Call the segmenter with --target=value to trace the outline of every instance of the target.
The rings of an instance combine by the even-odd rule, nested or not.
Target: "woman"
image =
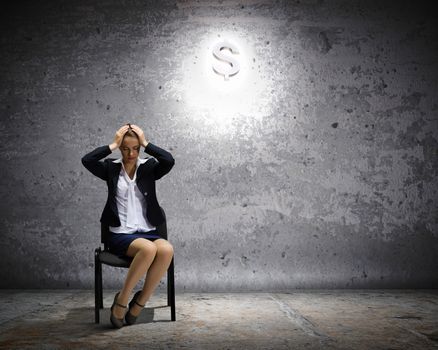
[[[169,172],[174,164],[174,159],[170,153],[147,141],[141,128],[136,125],[127,124],[121,127],[115,134],[114,142],[109,145],[99,147],[82,157],[82,164],[92,173],[108,183],[108,198],[100,220],[104,224],[108,225],[110,233],[108,242],[109,250],[120,257],[127,256],[133,258],[122,289],[115,295],[111,311],[110,321],[114,327],[121,328],[124,324],[123,319],[129,324],[133,324],[170,265],[173,255],[173,247],[169,242],[159,236],[156,227],[163,222],[164,218],[157,200],[155,190],[155,181]],[[137,283],[147,271],[143,288],[135,293],[129,304],[129,310],[125,313],[130,294]],[[118,159],[112,158],[101,160],[113,152],[116,148],[120,149],[122,157]],[[151,157],[143,159],[138,158],[141,145]]]

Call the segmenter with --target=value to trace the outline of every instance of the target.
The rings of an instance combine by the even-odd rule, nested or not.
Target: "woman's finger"
[[[125,130],[127,130],[128,126],[123,126],[117,131],[121,132]]]
[[[142,132],[142,130],[139,126],[135,125],[132,126],[140,132]]]

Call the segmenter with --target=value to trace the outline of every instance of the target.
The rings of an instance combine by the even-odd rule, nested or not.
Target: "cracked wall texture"
[[[2,288],[93,288],[93,252],[100,242],[100,215],[106,199],[106,184],[83,168],[79,158],[96,147],[111,143],[116,130],[127,121],[143,126],[147,139],[172,153],[177,163],[170,173],[157,182],[158,199],[168,215],[169,238],[175,249],[176,291],[277,290],[292,288],[438,288],[438,202],[437,187],[438,157],[438,33],[433,11],[423,2],[375,1],[205,1],[147,2],[49,1],[42,3],[18,1],[2,10],[0,79],[1,147],[1,284]],[[206,72],[205,58],[213,41],[230,36],[244,47],[240,56],[245,83],[229,97],[204,86],[212,71]],[[120,287],[127,270],[104,267],[104,287]]]

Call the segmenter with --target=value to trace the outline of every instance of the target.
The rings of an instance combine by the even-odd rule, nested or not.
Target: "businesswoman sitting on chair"
[[[82,157],[82,163],[91,173],[107,182],[108,188],[108,198],[100,220],[104,224],[108,225],[109,231],[108,247],[111,252],[121,257],[129,257],[133,258],[122,289],[115,295],[111,311],[110,321],[114,327],[120,328],[124,325],[123,318],[129,326],[134,323],[171,263],[173,255],[173,247],[169,242],[159,236],[156,227],[164,222],[164,218],[157,200],[155,190],[155,182],[170,171],[174,164],[174,159],[169,152],[147,141],[141,128],[135,125],[128,124],[121,127],[115,134],[114,142],[109,145],[99,147]],[[135,293],[126,310],[130,294],[137,283],[147,271],[143,288]],[[110,158],[101,160],[110,154],[119,147],[122,157],[118,159]],[[145,147],[145,152],[153,156],[143,159],[138,157],[141,146]]]

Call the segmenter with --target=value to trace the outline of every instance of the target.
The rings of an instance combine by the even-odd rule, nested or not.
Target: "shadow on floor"
[[[94,306],[92,307],[83,307],[68,309],[63,312],[59,308],[53,307],[38,311],[38,313],[31,313],[25,317],[8,321],[10,323],[1,336],[0,345],[0,349],[20,348],[38,344],[55,344],[61,348],[64,344],[67,348],[72,348],[72,339],[76,339],[77,345],[86,339],[90,340],[95,337],[100,338],[106,334],[113,336],[121,331],[125,332],[131,330],[138,329],[138,325],[173,322],[169,319],[153,320],[156,315],[155,309],[170,308],[167,306],[161,306],[146,308],[142,311],[134,325],[126,325],[121,329],[114,328],[110,321],[110,308],[108,307],[100,310],[100,324],[94,323]]]

